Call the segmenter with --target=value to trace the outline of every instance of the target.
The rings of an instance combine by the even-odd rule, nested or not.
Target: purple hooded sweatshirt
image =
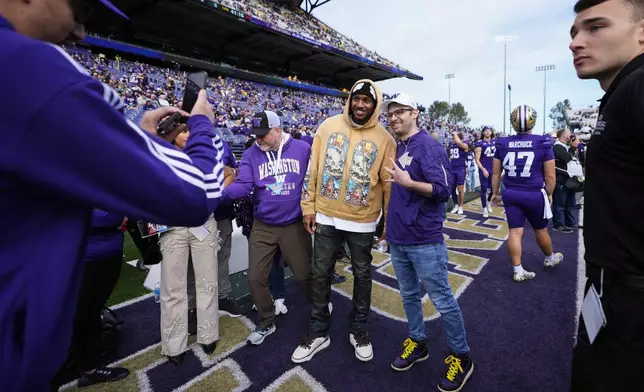
[[[236,182],[224,189],[223,198],[240,199],[253,193],[254,217],[267,225],[284,226],[303,219],[300,204],[303,183],[306,173],[311,152],[311,147],[305,142],[294,139],[289,134],[284,134],[285,139],[281,156],[278,163],[278,151],[263,152],[258,145],[254,144],[244,152],[239,167],[239,172]]]

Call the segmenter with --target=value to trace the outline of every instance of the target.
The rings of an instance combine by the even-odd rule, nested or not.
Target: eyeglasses
[[[403,108],[405,109],[401,109],[395,110],[396,111],[390,113],[386,113],[385,116],[387,119],[391,119],[394,116],[398,117],[396,118],[401,118],[404,112],[408,111],[412,111],[415,109],[409,108]]]

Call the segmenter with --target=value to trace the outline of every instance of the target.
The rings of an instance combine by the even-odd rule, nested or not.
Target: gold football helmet
[[[514,109],[511,114],[510,118],[512,126],[517,133],[526,133],[532,130],[536,124],[537,118],[537,114],[536,110],[531,107],[527,105],[521,105]]]

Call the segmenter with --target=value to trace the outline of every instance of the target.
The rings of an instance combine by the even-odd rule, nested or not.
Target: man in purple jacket
[[[94,79],[57,44],[72,36],[82,36],[90,2],[43,0],[39,1],[0,1],[0,85],[4,91],[0,103],[3,137],[0,147],[0,215],[7,230],[0,241],[0,388],[4,392],[49,390],[52,378],[62,365],[68,353],[87,237],[94,208],[150,222],[175,226],[195,227],[203,224],[217,207],[223,186],[223,166],[220,162],[222,143],[218,138],[213,144],[213,110],[202,90],[188,121],[191,132],[186,148],[181,152],[160,138],[152,136],[160,120],[179,109],[163,108],[149,112],[144,118],[140,128],[123,117],[124,104],[116,91]]]
[[[247,344],[260,345],[267,336],[275,332],[275,309],[268,286],[268,278],[276,251],[280,249],[286,262],[302,285],[308,300],[310,296],[310,268],[312,256],[312,239],[301,223],[302,215],[300,204],[303,184],[312,148],[307,143],[293,138],[281,130],[279,116],[271,111],[263,111],[254,115],[252,132],[256,138],[255,144],[246,150],[242,157],[236,182],[225,188],[223,192],[224,198],[241,199],[253,192],[254,221],[249,241],[249,265],[248,276],[250,291],[259,314],[260,323],[247,339]]]
[[[388,208],[386,238],[390,245],[391,256],[408,322],[410,336],[404,341],[401,355],[395,359],[391,365],[394,370],[405,371],[411,368],[415,362],[423,361],[429,358],[420,291],[420,280],[433,303],[441,315],[451,353],[445,361],[447,365],[446,374],[438,386],[439,391],[460,391],[473,372],[474,365],[470,357],[462,313],[448,283],[448,252],[443,240],[443,203],[449,199],[449,161],[443,147],[426,132],[419,132],[417,124],[419,112],[416,104],[407,94],[395,94],[395,99],[383,102],[382,108],[394,133],[398,136],[396,160],[388,171],[392,176],[391,201]]]

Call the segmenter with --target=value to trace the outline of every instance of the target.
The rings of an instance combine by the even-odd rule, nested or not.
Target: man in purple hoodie
[[[48,390],[52,379],[67,357],[80,284],[82,262],[93,209],[97,208],[144,221],[175,226],[193,227],[202,225],[217,207],[223,186],[222,141],[214,135],[212,106],[208,104],[205,89],[201,92],[188,121],[191,132],[186,148],[181,152],[154,134],[160,120],[178,110],[165,107],[146,113],[140,127],[123,117],[125,105],[116,90],[96,80],[58,45],[69,37],[82,35],[93,3],[82,1],[43,0],[39,1],[0,1],[0,85],[3,89],[0,107],[4,139],[0,146],[0,215],[7,230],[0,242],[0,385],[3,392]],[[107,0],[100,1],[114,9]]]
[[[263,111],[254,115],[252,132],[256,138],[256,142],[244,152],[239,168],[237,180],[223,191],[224,198],[240,199],[253,193],[254,221],[249,241],[249,265],[248,276],[250,291],[259,314],[260,321],[258,327],[248,336],[247,344],[260,345],[267,336],[275,332],[275,311],[268,284],[269,273],[277,250],[281,250],[285,260],[298,280],[302,283],[307,299],[310,299],[310,268],[312,256],[312,240],[310,235],[301,224],[302,214],[300,205],[303,183],[306,173],[311,150],[307,143],[293,138],[282,131],[279,116],[271,111]]]
[[[392,130],[398,137],[396,160],[388,171],[392,175],[391,200],[398,200],[388,205],[386,238],[390,245],[392,261],[408,321],[409,337],[404,341],[401,354],[392,362],[391,367],[397,371],[405,371],[411,368],[415,362],[427,360],[429,355],[420,291],[420,281],[424,286],[425,290],[441,316],[451,353],[445,361],[447,367],[445,375],[437,387],[442,392],[460,391],[473,372],[474,365],[470,357],[462,313],[448,283],[448,253],[443,238],[443,205],[449,198],[449,162],[446,152],[440,144],[428,134],[418,130],[418,111],[416,103],[406,94],[400,92],[391,100],[383,102],[382,109]]]

